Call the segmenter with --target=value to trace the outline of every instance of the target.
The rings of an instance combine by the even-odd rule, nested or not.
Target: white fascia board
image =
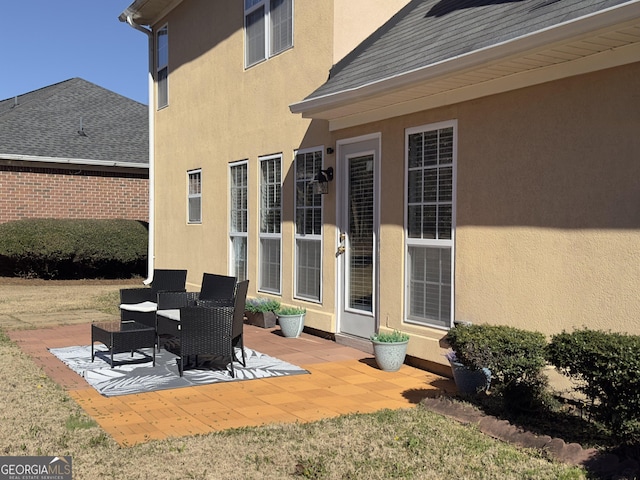
[[[148,169],[149,165],[146,163],[124,162],[118,162],[97,160],[72,158],[54,157],[36,156],[16,154],[6,154],[0,153],[0,160],[26,161],[33,162],[49,163],[71,165],[81,165],[101,167],[118,167],[144,169]]]
[[[339,107],[363,99],[387,93],[416,84],[482,65],[497,60],[574,38],[592,32],[619,24],[627,23],[640,17],[640,0],[634,0],[629,2],[544,29],[513,39],[422,67],[418,69],[354,88],[291,104],[289,108],[292,113],[302,113],[303,117],[310,118],[316,113]]]

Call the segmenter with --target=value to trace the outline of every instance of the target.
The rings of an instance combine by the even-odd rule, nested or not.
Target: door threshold
[[[335,342],[338,344],[350,347],[361,351],[369,354],[373,354],[373,347],[371,341],[367,339],[346,334],[336,333],[335,336]]]

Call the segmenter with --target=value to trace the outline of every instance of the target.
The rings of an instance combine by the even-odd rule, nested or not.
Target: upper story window
[[[293,0],[244,0],[245,4],[245,66],[249,67],[292,47],[293,43]]]
[[[199,169],[188,172],[188,223],[192,224],[195,223],[202,223],[202,171]]]
[[[168,58],[169,54],[168,37],[168,25],[165,25],[156,32],[156,67],[157,89],[157,108],[159,109],[168,106]]]

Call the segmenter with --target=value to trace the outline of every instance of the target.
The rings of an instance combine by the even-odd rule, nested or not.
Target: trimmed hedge
[[[0,224],[0,261],[3,267],[2,275],[55,279],[94,278],[124,278],[146,274],[148,231],[146,224],[131,220],[40,219],[27,219]]]
[[[617,439],[625,443],[640,443],[640,336],[591,330],[585,328],[571,333],[566,332],[553,336],[547,348],[547,355],[549,362],[565,374],[579,382],[578,390],[584,393],[592,402],[591,407],[594,417],[608,427]]]
[[[546,365],[545,350],[547,343],[544,335],[538,332],[532,332],[507,326],[491,325],[475,325],[459,325],[449,330],[446,339],[453,350],[459,362],[473,369],[488,368],[491,372],[491,390],[499,397],[504,399],[504,407],[516,410],[522,408],[534,408],[543,401],[547,385],[547,380],[542,371]]]

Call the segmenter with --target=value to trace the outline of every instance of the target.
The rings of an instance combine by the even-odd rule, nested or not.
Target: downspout
[[[154,100],[153,55],[154,51],[153,32],[135,23],[130,15],[126,15],[126,23],[133,28],[147,35],[149,40],[148,45],[148,57],[149,63],[148,68],[149,72],[148,79],[148,113],[149,135],[149,218],[148,245],[148,269],[147,278],[143,283],[148,285],[153,281],[153,277],[155,256],[155,168],[154,164],[155,154],[154,144],[155,146]],[[123,17],[120,17],[121,22]]]

